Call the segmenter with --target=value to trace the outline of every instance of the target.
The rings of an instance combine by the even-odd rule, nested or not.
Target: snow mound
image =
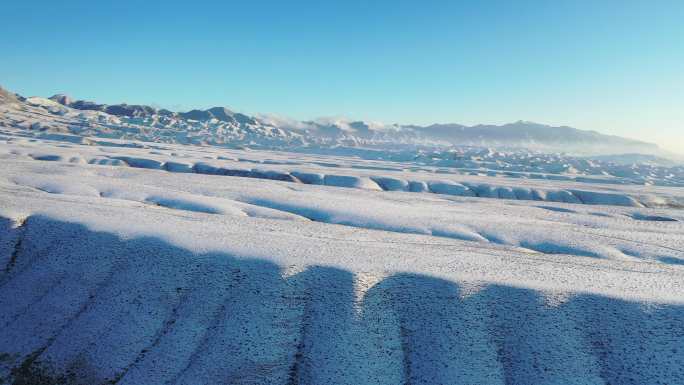
[[[324,184],[328,186],[356,188],[374,190],[382,190],[372,179],[368,178],[352,176],[342,175],[325,175],[324,180]]]

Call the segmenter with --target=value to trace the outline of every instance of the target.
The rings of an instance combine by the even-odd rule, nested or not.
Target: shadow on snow
[[[266,260],[233,257],[223,253],[195,254],[152,237],[125,239],[76,224],[34,215],[20,224],[0,218],[0,363],[0,378],[15,384],[141,384],[325,384],[511,384],[554,383],[639,384],[684,382],[684,306],[648,305],[594,295],[582,294],[556,299],[532,290],[496,285],[470,291],[456,283],[424,275],[401,273],[383,279],[364,292],[357,287],[354,273],[333,267],[312,266],[294,275],[286,275],[280,267]]]

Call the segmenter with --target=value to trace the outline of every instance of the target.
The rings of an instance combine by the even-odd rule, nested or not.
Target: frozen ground
[[[161,384],[684,384],[684,190],[672,183],[636,184],[618,175],[581,176],[574,170],[512,172],[490,167],[403,160],[366,159],[340,156],[147,143],[51,134],[4,128],[0,134],[0,378],[8,383]],[[524,163],[510,158],[508,164]]]

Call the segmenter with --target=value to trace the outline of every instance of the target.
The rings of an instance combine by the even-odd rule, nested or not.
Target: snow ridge
[[[590,294],[571,294],[559,304],[550,305],[545,293],[502,285],[490,285],[463,297],[459,284],[427,275],[404,273],[391,274],[368,289],[358,303],[354,298],[355,273],[336,268],[315,265],[285,279],[278,266],[260,259],[239,259],[227,254],[194,254],[154,238],[123,239],[105,232],[94,232],[81,225],[33,215],[24,224],[17,267],[3,273],[0,300],[2,304],[0,346],[22,348],[2,355],[0,376],[24,383],[70,381],[77,383],[154,384],[229,383],[308,384],[331,383],[424,384],[447,383],[619,383],[623,384],[680,383],[684,378],[684,307],[677,305],[644,306],[638,303]]]

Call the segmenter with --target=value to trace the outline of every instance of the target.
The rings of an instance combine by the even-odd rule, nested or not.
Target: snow
[[[475,193],[470,189],[464,185],[447,181],[428,182],[429,189],[432,193],[465,196],[475,196]]]
[[[257,151],[114,140],[105,145],[95,139],[39,138],[6,128],[0,144],[0,380],[32,382],[39,377],[93,384],[212,384],[216,383],[301,384],[511,384],[644,384],[684,382],[684,191],[678,187],[560,180],[477,175],[410,162],[261,150]]]
[[[63,95],[57,95],[51,99],[32,97],[21,103],[14,95],[2,90],[0,100],[0,126],[21,130],[21,136],[103,146],[151,148],[152,143],[210,145],[222,148],[252,148],[294,151],[316,159],[318,165],[345,166],[378,171],[402,169],[383,161],[402,162],[429,172],[443,171],[477,175],[527,179],[532,178],[586,183],[684,186],[684,167],[676,155],[663,152],[656,145],[565,127],[553,127],[527,122],[518,122],[501,126],[480,125],[471,127],[449,124],[424,127],[380,124],[368,122],[355,122],[337,119],[308,122],[300,122],[239,114],[219,107],[187,114],[163,112],[147,106],[120,105],[110,106],[81,101],[73,102]],[[214,118],[207,120],[191,120],[191,114]],[[212,158],[239,161],[241,156]],[[584,156],[574,156],[563,151],[574,151]],[[77,108],[97,108],[101,110],[81,110]]]
[[[330,186],[344,187],[365,189],[376,190],[382,190],[372,179],[368,178],[354,176],[342,175],[325,175],[324,179],[323,181],[325,185]]]

